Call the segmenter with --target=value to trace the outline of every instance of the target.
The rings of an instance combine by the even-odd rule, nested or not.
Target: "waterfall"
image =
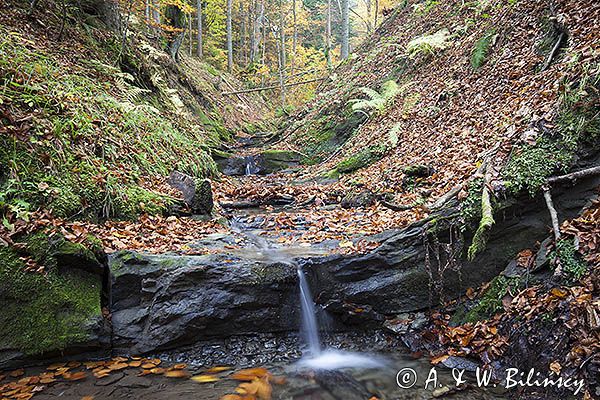
[[[321,348],[314,304],[305,274],[301,267],[298,267],[297,271],[299,280],[300,298],[302,317],[302,324],[301,333],[308,346],[309,356],[314,358],[319,356],[321,353]]]

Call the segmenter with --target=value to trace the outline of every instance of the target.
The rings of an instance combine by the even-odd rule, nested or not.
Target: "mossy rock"
[[[261,157],[266,160],[278,161],[285,162],[299,163],[302,159],[302,155],[294,151],[280,150],[268,150],[261,153]]]
[[[385,145],[373,145],[375,146],[370,146],[364,150],[354,155],[349,157],[338,163],[335,169],[341,173],[350,173],[367,166],[379,160],[384,156],[386,149]]]
[[[36,261],[43,262],[46,268],[45,274],[26,271],[24,263],[14,249],[0,246],[0,301],[4,310],[0,314],[0,367],[9,365],[25,358],[51,356],[77,348],[81,350],[100,349],[108,342],[101,311],[102,287],[102,276],[85,270],[80,264],[70,264],[75,260],[99,263],[93,252],[81,245],[68,244],[62,238],[58,244],[47,237],[44,241],[41,233],[23,239],[27,244],[27,250]],[[73,268],[63,268],[69,263]]]

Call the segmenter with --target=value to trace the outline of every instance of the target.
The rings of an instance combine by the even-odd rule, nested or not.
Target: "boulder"
[[[168,178],[169,185],[181,192],[185,203],[192,213],[196,215],[210,215],[214,206],[213,201],[211,183],[209,179],[196,179],[186,174],[177,171],[173,171]]]
[[[83,353],[105,355],[110,345],[110,329],[102,314],[103,299],[108,298],[103,291],[107,274],[104,268],[104,255],[92,246],[87,247],[82,244],[71,243],[59,235],[48,237],[43,231],[19,239],[25,244],[19,249],[45,268],[44,273],[26,272],[24,263],[14,248],[0,246],[0,303],[2,307],[0,314],[0,369],[12,368],[58,357],[68,357]]]
[[[182,346],[207,338],[266,332],[296,331],[298,327],[298,293],[296,285],[297,274],[295,268],[284,264],[263,264],[249,260],[235,259],[231,262],[232,256],[215,255],[195,256],[142,255],[130,252],[120,252],[109,258],[112,275],[112,304],[113,344],[116,348],[132,353],[143,353]]]

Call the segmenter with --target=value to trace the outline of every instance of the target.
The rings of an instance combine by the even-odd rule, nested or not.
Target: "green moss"
[[[481,218],[481,197],[483,188],[484,180],[483,178],[475,178],[468,182],[467,189],[467,197],[461,202],[460,211],[463,222],[463,231],[470,226],[471,226],[474,221],[479,221]]]
[[[503,309],[502,298],[508,293],[515,295],[518,290],[523,284],[519,278],[509,278],[502,276],[498,276],[491,281],[488,288],[474,307],[465,314],[463,318],[459,318],[458,323],[475,322],[491,318],[496,313]]]
[[[556,244],[555,250],[550,254],[550,258],[556,259],[560,264],[563,272],[567,275],[570,280],[575,281],[583,277],[588,270],[586,262],[579,255],[573,238],[561,238]]]
[[[85,326],[101,316],[100,304],[101,288],[100,277],[77,271],[70,271],[68,275],[62,274],[50,267],[46,275],[24,271],[24,264],[13,250],[6,247],[0,247],[0,297],[4,308],[0,316],[0,340],[3,346],[17,349],[29,355],[64,349],[68,345],[88,340],[89,331]],[[44,247],[38,235],[34,240],[30,241],[29,246],[37,252]]]
[[[335,169],[341,173],[350,173],[367,166],[381,159],[384,155],[386,151],[386,145],[375,145],[368,147],[362,151],[354,155],[349,157],[338,163]]]
[[[598,105],[600,82],[600,76],[591,76],[587,71],[581,80],[570,84],[565,84],[564,90],[561,96],[561,104],[559,112],[557,132],[542,134],[533,145],[523,144],[516,146],[512,156],[503,172],[507,187],[512,193],[517,193],[526,189],[532,197],[538,192],[549,176],[558,173],[565,173],[570,166],[577,149],[581,146],[597,147],[600,136],[600,116]]]
[[[481,198],[481,210],[482,216],[477,229],[472,240],[472,242],[468,249],[467,256],[470,261],[474,260],[476,256],[484,250],[486,246],[491,228],[495,222],[493,216],[493,211],[489,191],[487,190],[483,190]]]
[[[297,162],[301,159],[301,155],[296,152],[292,151],[282,150],[267,150],[261,153],[263,158],[274,160],[288,162]]]

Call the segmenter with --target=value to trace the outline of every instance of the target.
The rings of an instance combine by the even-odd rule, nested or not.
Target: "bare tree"
[[[327,64],[328,68],[331,68],[332,64],[331,57],[331,0],[327,0],[326,26],[326,56]]]
[[[203,28],[202,5],[202,0],[197,0],[197,54],[198,58],[202,58],[203,56],[203,34],[202,30]]]
[[[349,16],[349,0],[342,0],[342,8],[341,12],[342,18],[342,29],[341,52],[341,59],[347,59],[349,55],[349,33],[350,29]]]
[[[227,48],[227,63],[228,71],[231,72],[233,68],[233,49],[232,26],[232,0],[227,0],[226,21]]]

